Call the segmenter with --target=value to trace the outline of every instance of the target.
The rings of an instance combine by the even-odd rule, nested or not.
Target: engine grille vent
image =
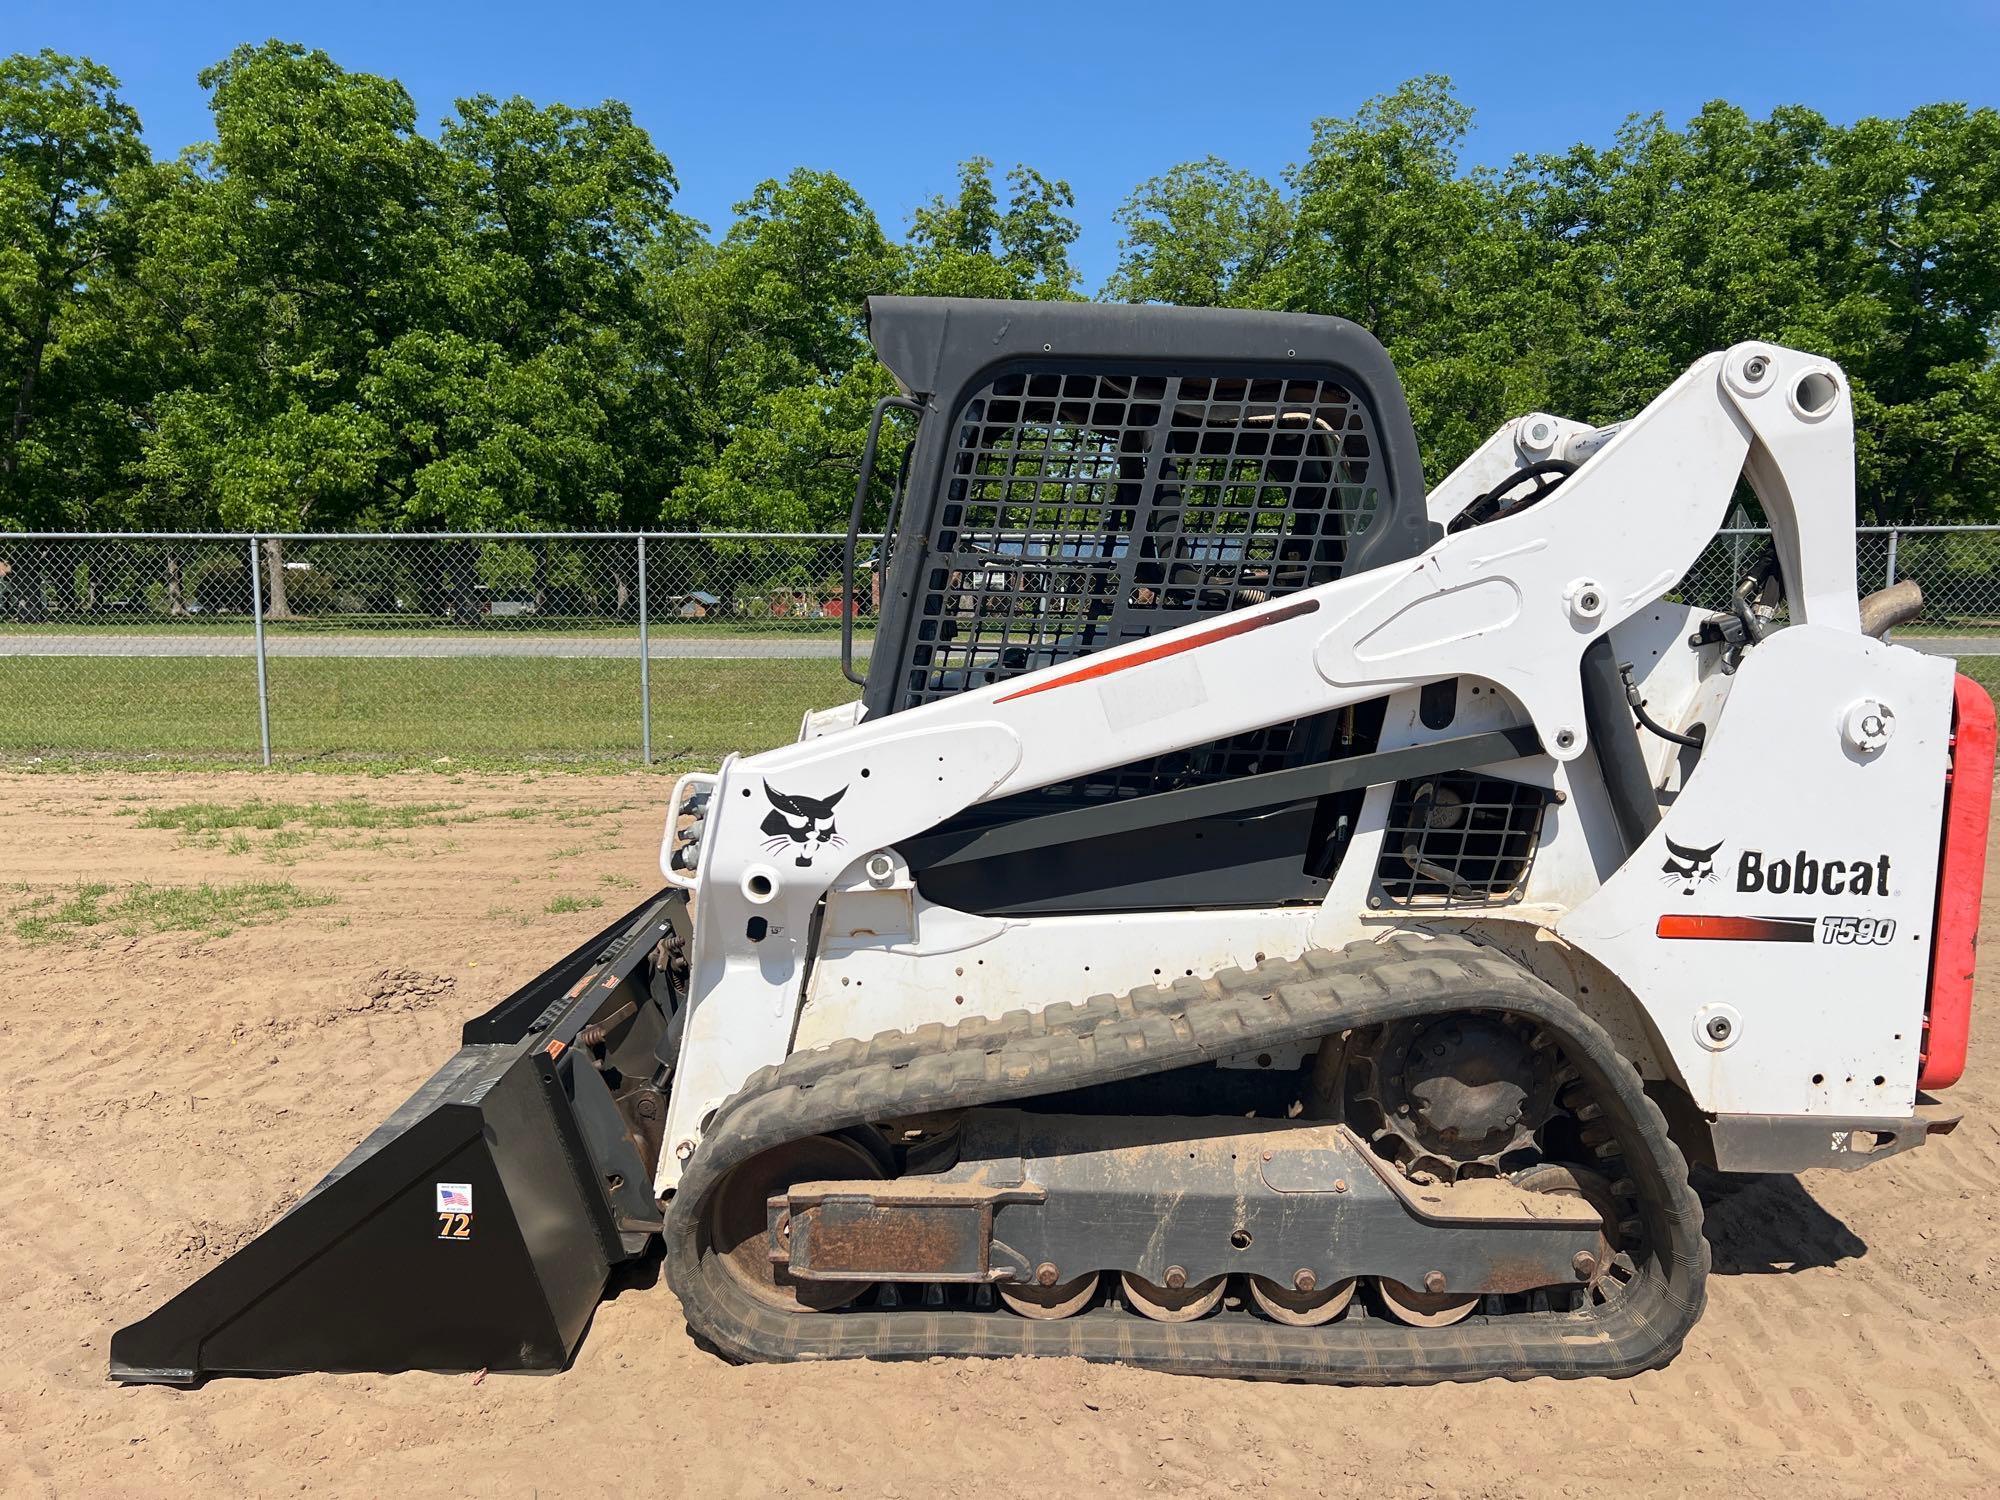
[[[1539,787],[1466,772],[1452,772],[1396,785],[1376,874],[1378,893],[1392,906],[1491,905],[1519,899],[1538,846],[1543,814],[1552,794]]]

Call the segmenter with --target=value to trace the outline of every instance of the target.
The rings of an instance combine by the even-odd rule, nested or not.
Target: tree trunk
[[[266,619],[290,619],[291,613],[287,598],[283,556],[283,544],[281,539],[271,537],[262,543],[265,563],[266,589],[264,602]]]
[[[179,549],[169,546],[165,553],[165,590],[168,613],[173,616],[183,616],[187,613],[184,593],[183,562]]]
[[[18,448],[27,428],[33,407],[34,394],[52,323],[53,305],[46,307],[35,337],[30,340],[23,362],[23,370],[8,431],[8,440],[4,453],[0,453],[0,474],[12,481],[18,471]]]

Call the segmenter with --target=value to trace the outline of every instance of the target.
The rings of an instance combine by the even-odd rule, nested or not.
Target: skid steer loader
[[[561,1368],[618,1266],[657,1254],[694,1334],[732,1360],[1060,1354],[1194,1372],[1363,1382],[1632,1373],[1671,1358],[1702,1308],[1707,1255],[1688,1163],[1734,1173],[1865,1166],[1956,1123],[1928,1096],[1962,1071],[1996,732],[1991,702],[1948,661],[1885,641],[1917,605],[1911,585],[1857,598],[1852,407],[1841,369],[1812,355],[1754,342],[1703,358],[1632,419],[1602,430],[1539,413],[1510,423],[1426,495],[1406,403],[1382,347],[1343,320],[1237,311],[884,298],[870,304],[872,341],[904,392],[876,409],[850,531],[848,574],[884,423],[916,423],[875,580],[880,625],[856,703],[807,715],[799,742],[679,779],[666,809],[660,893],[465,1028],[462,1051],[266,1233],[113,1340],[116,1379],[188,1383],[220,1371]],[[1679,596],[1743,479],[1770,520],[1774,543],[1713,600]]]

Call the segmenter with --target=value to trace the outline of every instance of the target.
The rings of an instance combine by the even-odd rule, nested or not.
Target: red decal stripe
[[[1816,924],[1813,918],[1773,918],[1682,914],[1660,916],[1655,934],[1662,939],[1685,939],[1739,941],[1809,942],[1814,940]]]
[[[1996,746],[1996,715],[1989,696],[1975,681],[1961,674],[1955,680],[1953,736],[1945,802],[1937,910],[1918,1087],[1936,1090],[1957,1083],[1965,1067]]]
[[[1002,703],[1113,674],[1199,648],[1210,644],[1316,611],[1319,607],[1317,599],[1304,599],[1268,613],[1236,619],[1181,639],[1165,641],[1119,657],[1096,660],[1062,676],[1005,694],[994,701]]]

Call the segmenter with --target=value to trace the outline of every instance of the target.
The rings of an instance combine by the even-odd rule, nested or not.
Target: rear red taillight
[[[1965,1067],[1995,758],[1996,722],[1992,699],[1975,681],[1961,674],[1955,679],[1953,727],[1945,801],[1935,929],[1918,1087],[1939,1090],[1959,1081]]]

